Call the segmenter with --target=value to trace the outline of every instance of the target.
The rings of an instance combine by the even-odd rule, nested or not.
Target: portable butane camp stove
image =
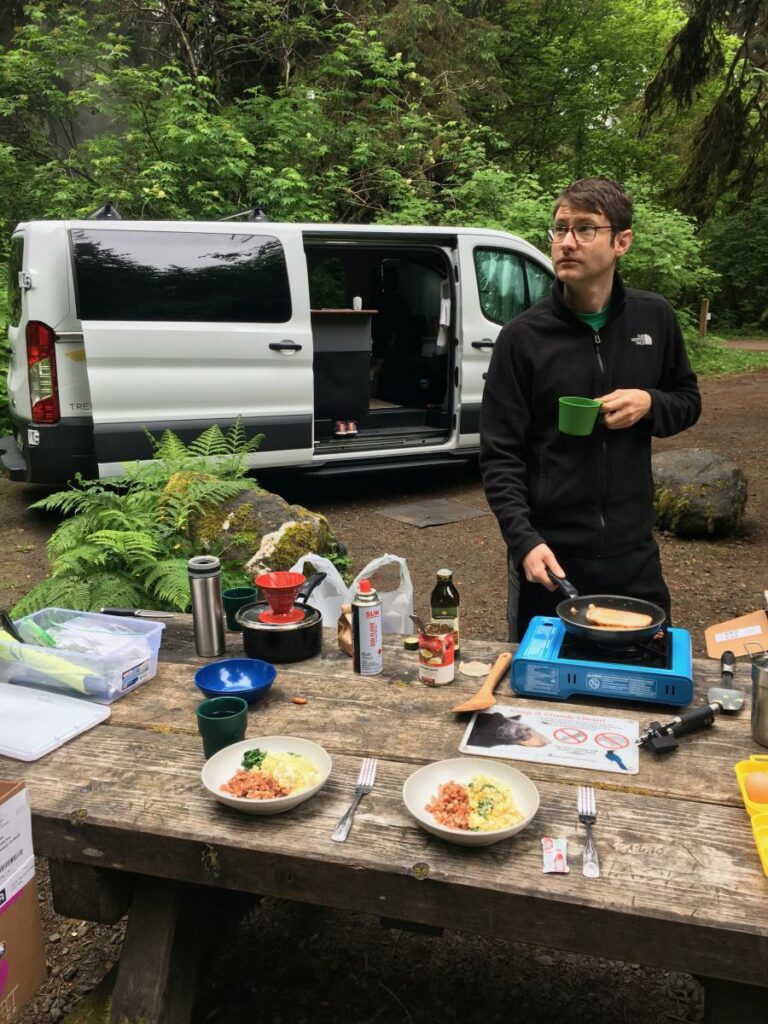
[[[578,694],[633,701],[680,706],[689,704],[693,695],[691,640],[689,632],[671,627],[661,635],[629,647],[603,646],[596,642],[567,633],[560,618],[533,617],[512,662],[511,685],[514,691],[523,696],[559,700]]]

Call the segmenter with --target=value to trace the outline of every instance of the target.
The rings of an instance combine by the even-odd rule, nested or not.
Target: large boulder
[[[222,541],[227,542],[226,557],[243,563],[247,572],[252,575],[267,570],[285,570],[290,568],[300,556],[309,552],[328,554],[336,548],[337,541],[326,518],[299,505],[292,505],[276,494],[263,490],[248,489],[218,508],[209,510],[198,525],[197,531],[203,548],[219,548]]]
[[[744,475],[736,463],[711,450],[694,448],[673,450],[654,454],[652,462],[655,485],[655,503],[658,527],[682,537],[706,537],[731,535],[739,525],[747,502],[747,483]]]

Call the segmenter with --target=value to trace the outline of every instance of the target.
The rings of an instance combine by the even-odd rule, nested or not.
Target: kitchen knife
[[[165,611],[128,608],[101,607],[99,610],[102,614],[148,618],[169,618],[174,617],[177,613]]]

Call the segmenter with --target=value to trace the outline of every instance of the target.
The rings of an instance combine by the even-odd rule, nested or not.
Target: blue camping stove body
[[[682,706],[689,704],[693,697],[693,673],[690,634],[684,629],[670,628],[661,636],[628,648],[609,647],[568,633],[560,619],[539,616],[532,619],[513,659],[511,674],[511,687],[518,695],[562,701],[575,694],[655,704]]]

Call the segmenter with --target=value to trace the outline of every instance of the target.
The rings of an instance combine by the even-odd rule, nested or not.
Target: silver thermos
[[[192,603],[192,612],[196,651],[199,656],[208,658],[222,655],[225,651],[224,619],[221,592],[221,560],[215,556],[203,555],[191,558],[188,563],[188,570]]]
[[[752,692],[752,702],[751,723],[752,735],[755,741],[763,746],[768,748],[768,651],[763,653],[751,656]]]

